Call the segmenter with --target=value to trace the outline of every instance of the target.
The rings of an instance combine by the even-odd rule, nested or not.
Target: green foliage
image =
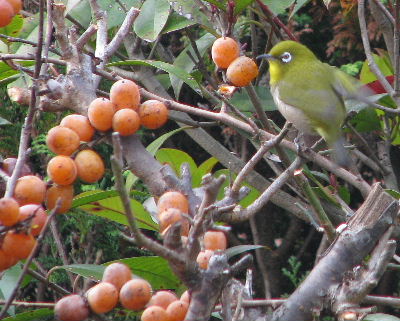
[[[282,269],[282,273],[287,277],[288,277],[291,282],[295,288],[305,279],[306,275],[307,274],[300,274],[300,269],[302,264],[295,256],[291,256],[288,260],[289,265],[289,269],[283,268]]]
[[[357,62],[347,64],[340,66],[340,69],[350,75],[354,77],[355,77],[360,73],[361,69],[364,64],[364,62],[360,61],[355,61]]]

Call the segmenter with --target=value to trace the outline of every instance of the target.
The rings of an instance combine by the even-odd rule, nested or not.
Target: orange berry
[[[113,116],[115,112],[115,107],[113,103],[109,100],[105,98],[95,98],[91,103],[88,108],[88,117],[90,122],[92,126],[98,130],[102,131],[106,131],[112,128],[112,122]]]
[[[19,13],[22,9],[22,1],[20,0],[5,0],[12,6],[14,13],[14,15]]]
[[[179,209],[183,213],[188,213],[189,209],[189,204],[187,199],[186,196],[181,193],[177,191],[169,191],[165,193],[159,198],[159,199],[157,203],[158,211],[159,214],[169,208],[175,208]]]
[[[112,310],[117,304],[119,295],[118,291],[114,285],[110,283],[106,282],[101,282],[89,289],[86,294],[87,299],[90,307],[93,312],[100,314],[108,312]]]
[[[166,310],[168,317],[168,321],[184,321],[185,318],[189,307],[188,303],[184,301],[179,300],[174,302],[173,302],[168,306]]]
[[[147,307],[143,312],[141,316],[141,321],[169,321],[168,318],[168,316],[166,310],[158,306],[150,306],[152,307]]]
[[[225,250],[227,247],[227,239],[225,234],[221,231],[207,231],[204,235],[204,246],[206,250],[210,250],[214,251],[219,250]]]
[[[13,226],[16,222],[17,224],[18,220],[20,213],[20,208],[18,202],[13,198],[12,198],[5,197],[0,199],[0,224],[4,225],[5,226]]]
[[[136,83],[130,80],[126,79],[121,79],[116,82],[111,86],[110,91],[110,99],[116,106],[117,110],[125,108],[129,108],[134,110],[138,109],[140,102],[140,95],[139,88]]]
[[[67,212],[71,207],[74,194],[74,190],[73,185],[59,186],[61,185],[54,185],[48,189],[46,193],[46,206],[48,210],[52,210],[55,206],[58,199],[59,198],[61,198],[61,204],[56,213],[60,214],[63,213]]]
[[[140,127],[140,119],[136,111],[128,108],[124,108],[117,111],[114,115],[112,121],[112,126],[114,131],[119,132],[120,135],[124,136],[128,136],[134,134]]]
[[[46,143],[49,149],[54,153],[58,155],[64,155],[68,156],[75,152],[78,148],[80,144],[80,140],[78,134],[69,128],[61,126],[57,126],[50,129],[47,135]]]
[[[51,180],[55,183],[59,185],[70,185],[76,180],[77,174],[77,168],[75,163],[73,159],[68,156],[54,156],[49,162],[47,168],[47,172]]]
[[[8,231],[5,236],[3,240],[2,249],[6,255],[13,256],[19,259],[24,259],[28,257],[36,243],[36,239],[34,238],[32,234],[20,233],[13,231]]]
[[[245,56],[241,56],[234,60],[229,66],[226,73],[228,81],[235,86],[240,87],[248,86],[251,82],[258,74],[258,67],[252,59]]]
[[[46,184],[39,178],[35,176],[31,175],[27,175],[22,177],[18,179],[14,191],[14,197],[18,202],[21,206],[27,204],[40,204],[44,201],[46,190]]]
[[[201,269],[206,269],[208,268],[208,264],[211,257],[214,253],[214,252],[210,250],[206,250],[204,251],[200,251],[197,257],[196,261]]]
[[[159,291],[157,291],[151,298],[148,304],[148,306],[158,306],[164,308],[162,309],[167,309],[167,308],[172,302],[177,301],[178,301],[178,296],[177,298],[176,294],[171,291],[163,290]]]
[[[122,287],[120,291],[119,298],[122,306],[128,309],[136,311],[142,310],[149,301],[151,297],[152,291],[151,285],[146,280],[140,279],[132,279],[125,283]]]
[[[180,301],[183,301],[189,304],[190,302],[190,295],[188,290],[184,291],[186,292],[183,292],[180,298]]]
[[[18,262],[18,258],[16,258],[7,254],[1,249],[0,250],[0,272],[5,270],[13,266]]]
[[[132,279],[132,273],[129,267],[126,265],[122,263],[117,262],[109,265],[105,268],[103,275],[102,281],[111,283],[112,284],[116,287],[118,291],[120,290],[123,285],[127,282]]]
[[[17,160],[17,158],[5,158],[2,163],[2,167],[3,171],[5,171],[7,175],[11,176],[14,170]],[[29,175],[32,173],[28,165],[26,164],[24,164],[21,171],[19,175],[19,177]]]
[[[46,212],[42,206],[37,204],[26,204],[28,205],[21,206],[20,211],[19,222],[23,221],[32,216],[33,217],[31,221],[31,234],[34,236],[38,236],[43,228],[46,222],[48,217]]]
[[[92,183],[96,182],[103,177],[105,170],[104,162],[103,161],[99,154],[92,150],[87,149],[81,151],[77,154],[75,158],[75,162],[77,169],[78,173],[78,177],[83,181],[88,183]]]
[[[72,294],[64,297],[57,302],[55,306],[54,311],[56,318],[61,321],[82,321],[88,318],[90,312],[88,307],[85,301],[81,296],[76,294]]]
[[[240,52],[240,48],[238,42],[231,38],[227,37],[221,37],[214,42],[212,46],[211,52],[212,58],[215,64],[220,68],[228,68],[232,61],[239,57]]]
[[[159,226],[161,234],[163,232],[171,225],[178,222],[181,222],[181,235],[186,237],[189,233],[189,228],[190,228],[188,219],[183,216],[181,211],[179,209],[173,208],[169,208],[159,214],[158,219],[159,217]]]
[[[161,127],[167,122],[169,113],[168,109],[164,103],[157,100],[148,100],[141,104],[138,111],[141,123],[145,127],[151,129],[156,129]]]
[[[60,124],[61,126],[69,128],[78,134],[80,141],[88,142],[92,140],[95,130],[93,126],[91,124],[88,118],[82,115],[76,114],[66,115],[61,121]]]
[[[8,25],[11,22],[14,15],[14,10],[12,6],[9,2],[4,0],[0,0],[0,27],[4,27]]]

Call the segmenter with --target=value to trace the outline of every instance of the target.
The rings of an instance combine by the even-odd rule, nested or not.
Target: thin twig
[[[395,25],[395,20],[393,16],[380,0],[373,0],[374,2],[383,13],[393,26]]]
[[[400,95],[400,41],[400,1],[396,0],[395,5],[395,13],[394,34],[394,50],[393,55],[395,71],[394,76],[395,74],[394,85],[394,97],[398,98]]]

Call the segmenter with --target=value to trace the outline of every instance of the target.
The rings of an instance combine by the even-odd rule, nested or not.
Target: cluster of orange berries
[[[103,274],[102,281],[88,290],[84,296],[74,294],[64,297],[56,303],[55,309],[55,313],[58,319],[62,321],[81,321],[87,319],[91,311],[98,314],[106,313],[112,310],[117,306],[118,302],[125,308],[129,310],[136,311],[144,310],[141,316],[141,321],[183,321],[186,315],[189,304],[189,295],[187,291],[183,293],[180,299],[172,291],[160,290],[153,295],[151,284],[142,278],[132,278],[132,273],[128,266],[122,263],[113,263],[107,266]]]
[[[253,79],[258,76],[258,68],[255,62],[251,58],[244,56],[240,56],[240,47],[238,42],[229,37],[221,37],[214,42],[211,50],[212,58],[217,67],[222,69],[226,69],[226,76],[228,81],[233,85],[239,87],[248,86]]]
[[[0,0],[0,27],[4,27],[8,25],[12,20],[15,15],[19,13],[22,8],[22,1],[20,0]]]
[[[157,215],[159,222],[160,233],[165,233],[169,228],[173,224],[180,222],[181,226],[181,232],[182,240],[185,244],[190,228],[190,223],[188,219],[189,205],[187,197],[178,191],[168,191],[159,198],[157,205]],[[225,233],[221,231],[214,231],[210,230],[210,231],[205,232],[203,239],[203,250],[199,252],[197,259],[200,268],[207,269],[209,260],[216,250],[225,250],[227,247],[227,239]]]

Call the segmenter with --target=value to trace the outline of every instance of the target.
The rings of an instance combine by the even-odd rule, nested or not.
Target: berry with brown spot
[[[168,317],[168,321],[184,321],[185,318],[189,307],[188,303],[184,301],[179,300],[174,302],[173,302],[168,306],[166,310]]]
[[[205,249],[214,251],[219,250],[225,250],[227,247],[227,239],[225,234],[221,231],[208,231],[204,234],[204,238],[203,240]]]
[[[140,279],[132,279],[123,285],[120,291],[119,298],[122,305],[124,307],[131,310],[138,311],[143,309],[149,301],[151,297],[152,293],[152,289],[150,284],[146,280]]]
[[[27,204],[41,204],[44,200],[46,192],[46,184],[39,178],[35,176],[31,175],[27,175],[22,177],[18,179],[15,188],[13,197],[16,199],[20,206]]]
[[[124,108],[119,110],[115,113],[113,117],[112,124],[113,130],[117,132],[122,136],[128,136],[134,134],[140,127],[141,122],[139,116],[136,111],[128,108]]]
[[[11,23],[12,19],[14,15],[14,10],[11,4],[5,0],[0,0],[0,27],[4,27]]]
[[[179,222],[181,222],[181,235],[184,236],[188,236],[190,227],[188,219],[182,215],[182,213],[179,209],[175,208],[169,208],[164,211],[158,215],[160,232],[162,233],[173,224]]]
[[[116,82],[111,86],[110,91],[110,99],[116,106],[117,110],[125,108],[129,108],[134,110],[138,109],[140,102],[140,95],[139,88],[136,83],[130,80],[126,79],[121,79]]]
[[[100,131],[106,131],[112,128],[112,120],[116,109],[114,104],[109,100],[105,98],[95,98],[90,104],[88,108],[88,117],[90,122],[93,127]]]
[[[51,180],[55,183],[59,185],[70,185],[76,180],[78,172],[77,167],[73,159],[68,156],[54,156],[49,162],[47,166],[47,172]]]
[[[49,130],[46,139],[46,143],[49,149],[54,153],[58,155],[63,155],[68,156],[75,152],[78,148],[80,144],[80,140],[78,134],[69,128],[61,126],[55,126]]]
[[[69,128],[78,134],[80,141],[87,142],[91,141],[95,133],[95,129],[91,124],[88,118],[85,116],[77,114],[66,115],[61,121],[60,124],[61,126]]]
[[[76,294],[72,294],[64,297],[57,302],[54,308],[54,312],[57,319],[61,321],[82,321],[88,318],[90,312],[88,307],[85,301],[81,296]]]
[[[210,250],[206,250],[204,251],[200,251],[197,257],[196,261],[201,269],[207,269],[208,267],[209,261],[211,257],[214,253],[215,252]]]
[[[34,236],[38,236],[43,228],[47,220],[48,216],[46,212],[42,206],[37,204],[26,204],[28,205],[21,206],[20,211],[19,222],[21,222],[29,218],[30,217],[32,217],[31,224],[31,234]]]
[[[220,37],[213,43],[211,51],[212,58],[214,62],[218,67],[223,69],[228,68],[229,65],[239,56],[240,52],[240,48],[238,42],[233,39],[229,37]]]
[[[189,203],[185,195],[184,196],[181,192],[175,191],[169,191],[165,193],[159,198],[159,199],[157,203],[158,213],[161,213],[167,209],[171,208],[175,208],[180,210],[183,213],[188,213],[189,209]]]
[[[147,307],[143,312],[141,316],[141,321],[169,321],[168,318],[168,316],[166,310],[158,306],[150,306],[152,307]]]
[[[59,208],[55,212],[59,214],[67,212],[71,208],[74,195],[74,190],[73,185],[67,185],[63,186],[59,185],[54,185],[48,189],[46,193],[46,206],[49,211],[56,207],[56,203],[59,197],[61,203]]]
[[[87,149],[81,151],[77,154],[75,158],[75,162],[77,169],[78,177],[83,181],[87,183],[95,183],[103,177],[105,170],[104,162],[98,153],[92,150]]]
[[[258,68],[256,64],[252,59],[245,56],[241,56],[234,60],[229,66],[226,73],[228,81],[235,86],[240,87],[248,86],[254,78],[256,78],[258,74]]]
[[[160,290],[155,293],[151,298],[148,304],[148,306],[158,306],[164,308],[162,309],[167,309],[167,308],[172,302],[177,301],[178,301],[178,296],[177,298],[176,294],[171,291],[165,290]]]
[[[118,291],[120,290],[125,283],[132,279],[132,273],[130,269],[127,265],[124,264],[119,262],[116,262],[111,264],[106,267],[103,274],[102,281],[111,283],[112,284],[116,287]]]
[[[15,231],[8,231],[5,236],[3,240],[2,247],[1,247],[5,254],[20,259],[25,259],[28,257],[36,243],[36,239],[29,232],[28,234],[23,232],[19,233]]]
[[[14,198],[5,197],[0,199],[0,224],[1,224],[5,226],[12,226],[17,223],[19,218],[20,212],[20,207],[18,203]]]
[[[114,285],[110,283],[106,282],[101,282],[89,289],[86,294],[87,299],[91,310],[96,313],[99,314],[105,313],[111,311],[117,304],[119,295],[118,291]]]
[[[167,122],[169,113],[168,109],[164,103],[157,100],[148,100],[141,104],[138,111],[141,123],[145,127],[151,129],[156,129],[161,127]]]

